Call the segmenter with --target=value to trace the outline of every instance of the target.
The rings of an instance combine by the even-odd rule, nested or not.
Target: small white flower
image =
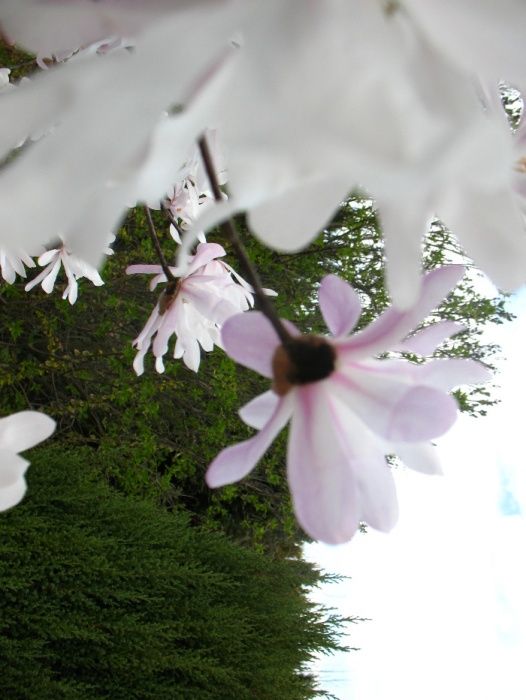
[[[96,269],[84,261],[70,253],[64,245],[59,248],[51,249],[42,254],[38,259],[38,264],[45,269],[25,286],[25,290],[29,291],[40,283],[44,291],[48,294],[52,293],[61,265],[63,266],[68,282],[62,296],[63,300],[67,298],[70,304],[74,304],[78,296],[78,285],[77,280],[83,277],[88,278],[96,287],[105,284]]]
[[[35,263],[31,257],[24,251],[20,249],[16,250],[11,250],[0,248],[0,271],[3,278],[8,284],[13,284],[15,281],[17,273],[20,277],[26,278],[26,271],[24,266],[31,268],[35,268]]]

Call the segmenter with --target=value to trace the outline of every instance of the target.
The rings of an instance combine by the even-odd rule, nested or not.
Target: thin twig
[[[166,216],[169,221],[174,227],[181,238],[183,234],[183,232],[181,228],[174,217],[173,216],[170,210],[165,204],[161,203],[161,207]]]
[[[177,282],[177,278],[172,273],[162,251],[149,208],[144,206],[147,222],[149,232],[153,243],[163,271],[166,277],[169,282]]]
[[[273,306],[264,291],[259,276],[240,239],[233,220],[229,218],[221,224],[222,231],[230,242],[236,256],[245,270],[248,279],[258,300],[261,310],[272,325],[278,336],[285,346],[293,339],[277,314]],[[205,169],[213,192],[214,198],[217,202],[222,202],[223,198],[206,138],[202,136],[198,142]]]

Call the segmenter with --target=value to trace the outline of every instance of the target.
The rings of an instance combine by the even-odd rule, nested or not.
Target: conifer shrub
[[[168,512],[151,502],[123,496],[103,483],[94,462],[96,451],[84,447],[68,451],[46,448],[32,452],[28,495],[22,504],[0,516],[0,697],[15,700],[78,700],[104,697],[109,700],[184,699],[304,699],[318,696],[313,679],[301,670],[314,654],[336,649],[342,620],[307,601],[305,587],[320,582],[320,574],[310,565],[294,559],[277,560],[229,541],[224,535],[191,526],[185,512]]]

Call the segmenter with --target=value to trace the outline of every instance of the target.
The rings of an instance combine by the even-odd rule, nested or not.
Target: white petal
[[[56,425],[55,421],[45,414],[34,411],[22,411],[0,419],[0,448],[10,450],[14,452],[20,452],[30,448],[46,439],[54,432]]]
[[[326,324],[333,336],[345,336],[351,332],[359,319],[361,311],[361,304],[359,296],[348,283],[335,275],[327,275],[322,279],[318,293],[320,309]]]
[[[399,443],[392,446],[393,450],[408,468],[430,475],[438,475],[442,473],[438,451],[435,446],[428,443]]]
[[[0,511],[4,511],[14,506],[20,502],[25,494],[26,490],[26,483],[24,477],[25,472],[29,463],[25,460],[9,450],[0,446]]]

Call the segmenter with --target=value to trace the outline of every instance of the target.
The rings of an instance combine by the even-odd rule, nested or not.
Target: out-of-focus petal
[[[348,541],[358,529],[360,515],[357,484],[351,464],[351,458],[341,440],[341,434],[345,429],[335,406],[320,383],[298,388],[288,442],[287,468],[289,483],[296,515],[303,529],[313,538],[333,545]]]
[[[335,275],[327,275],[322,279],[318,293],[320,309],[326,324],[333,336],[339,336],[348,335],[354,328],[359,319],[361,312],[361,304],[359,296],[347,282]]]
[[[393,307],[389,308],[367,327],[347,340],[337,342],[339,351],[355,358],[372,356],[389,350],[398,343],[427,317],[445,298],[461,278],[465,270],[463,265],[447,265],[427,273],[423,279],[419,297],[415,305],[405,311],[401,311]]]
[[[257,435],[250,439],[222,450],[209,467],[206,476],[206,481],[210,487],[216,487],[235,482],[243,478],[252,470],[289,419],[292,412],[293,404],[291,394],[280,399],[269,421]]]
[[[26,470],[29,462],[7,449],[0,447],[0,511],[4,511],[18,504],[24,496],[27,488],[24,476]]]
[[[10,450],[14,452],[21,452],[32,447],[46,439],[54,432],[56,425],[55,421],[45,414],[34,411],[22,411],[0,419],[0,448]]]
[[[239,414],[242,420],[248,425],[259,430],[263,428],[274,412],[279,401],[279,396],[272,391],[268,391],[251,400],[239,410]]]
[[[442,474],[438,451],[432,444],[426,443],[399,443],[393,446],[393,450],[407,467],[425,474],[434,475]]]
[[[442,342],[450,337],[466,330],[468,328],[463,324],[445,320],[430,325],[418,331],[397,345],[391,348],[401,352],[415,353],[424,356],[431,355]]]
[[[367,427],[386,440],[394,442],[418,442],[431,439],[443,434],[453,425],[457,416],[457,406],[455,400],[442,391],[426,386],[419,385],[415,386],[382,374],[353,368],[349,372],[346,368],[332,374],[329,381],[332,391],[364,422]]]
[[[229,356],[237,362],[269,378],[272,376],[272,359],[275,351],[280,344],[280,340],[267,318],[260,311],[252,311],[239,314],[227,320],[222,329],[221,337],[225,350]]]
[[[484,383],[492,379],[492,374],[491,370],[479,362],[471,359],[457,358],[437,358],[423,365],[418,366],[418,372],[422,382],[429,386],[446,391],[450,391],[458,386]]]

